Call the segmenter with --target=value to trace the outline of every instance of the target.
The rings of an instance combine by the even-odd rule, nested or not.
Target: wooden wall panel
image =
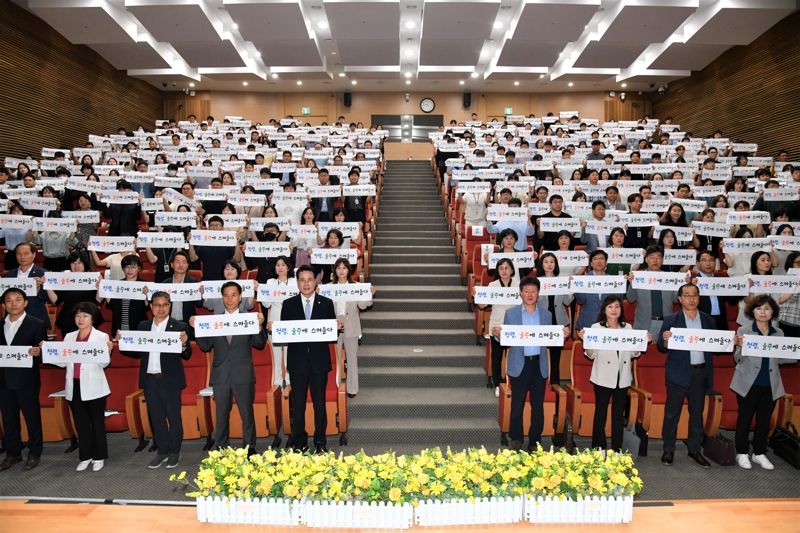
[[[0,128],[0,156],[39,156],[42,147],[66,147],[83,146],[89,133],[115,133],[119,126],[133,129],[141,125],[151,130],[163,111],[163,93],[146,82],[128,77],[86,46],[73,45],[43,21],[9,0],[0,0]]]
[[[791,161],[800,158],[800,138],[797,134],[800,102],[800,42],[797,38],[797,29],[800,24],[800,11],[782,20],[749,45],[732,47],[703,70],[686,79],[670,83],[667,94],[662,97],[654,96],[654,116],[661,119],[671,116],[686,130],[698,136],[708,136],[720,128],[725,137],[759,143],[759,155],[775,157],[780,149],[789,149]]]

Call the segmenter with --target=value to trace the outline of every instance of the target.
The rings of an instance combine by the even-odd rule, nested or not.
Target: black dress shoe
[[[692,453],[688,453],[688,457],[693,460],[699,465],[704,468],[710,468],[711,466],[710,464],[702,454],[700,451]]]
[[[5,459],[0,464],[0,472],[8,469],[15,464],[22,461],[22,456],[15,456],[7,455]]]
[[[27,471],[31,470],[39,465],[40,460],[40,456],[29,455],[26,460],[23,466],[23,470]]]
[[[509,449],[513,451],[520,451],[522,447],[523,443],[523,441],[516,440],[512,440],[510,444]]]
[[[662,464],[668,466],[672,465],[674,458],[674,452],[664,452],[662,455],[661,460]]]
[[[347,393],[348,398],[350,398],[351,399],[356,397],[356,394]]]
[[[315,454],[326,454],[330,451],[324,446],[319,446],[315,447]]]

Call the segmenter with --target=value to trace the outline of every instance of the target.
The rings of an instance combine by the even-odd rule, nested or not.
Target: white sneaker
[[[751,469],[752,466],[747,454],[736,454],[736,462],[738,466],[744,469]]]
[[[92,461],[92,468],[94,472],[100,471],[103,468],[104,464],[104,460],[95,460],[97,461]]]
[[[499,386],[495,388],[495,397],[498,398],[499,398],[500,395]]]
[[[764,454],[756,455],[754,454],[751,458],[752,462],[760,465],[763,469],[768,470],[773,470],[774,466],[768,459]]]
[[[86,470],[92,462],[91,458],[88,460],[80,461],[78,465],[77,466],[76,471],[80,472]]]

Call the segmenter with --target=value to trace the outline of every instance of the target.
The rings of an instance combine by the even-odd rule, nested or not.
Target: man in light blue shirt
[[[488,232],[492,234],[498,234],[507,228],[513,229],[519,238],[517,240],[514,246],[515,250],[519,252],[524,252],[528,251],[528,241],[527,237],[533,236],[536,230],[531,223],[530,218],[527,216],[525,221],[499,221],[496,223],[489,222],[487,225]],[[522,208],[522,202],[517,198],[513,198],[508,202],[508,206],[512,208]],[[496,243],[499,245],[502,243]]]

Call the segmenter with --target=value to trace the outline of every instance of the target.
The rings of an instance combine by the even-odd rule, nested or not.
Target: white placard
[[[655,213],[660,214],[665,212],[669,207],[671,203],[668,198],[652,198],[648,200],[644,200],[641,210],[644,213]]]
[[[585,328],[583,331],[583,339],[584,349],[615,350],[619,350],[639,352],[643,352],[647,350],[648,341],[647,339],[648,331],[622,328],[617,329],[605,328]]]
[[[33,357],[28,354],[31,347],[21,346],[0,346],[0,367],[25,368],[33,368]]]
[[[19,199],[22,207],[27,210],[53,211],[58,209],[56,198],[50,197],[23,197]]]
[[[77,222],[75,219],[61,218],[50,218],[34,217],[32,227],[34,231],[43,232],[74,233],[77,229]]]
[[[319,286],[319,294],[335,301],[348,301],[363,302],[372,300],[371,283],[330,283]]]
[[[789,201],[796,201],[800,198],[797,188],[791,187],[786,187],[782,188],[775,188],[765,189],[763,198],[766,202]]]
[[[299,294],[299,290],[297,286],[284,285],[278,286],[270,286],[266,284],[259,284],[257,300],[262,303],[280,303],[289,298]]]
[[[131,205],[140,203],[139,193],[132,191],[103,191],[100,198],[100,201],[107,204],[127,204]]]
[[[644,251],[640,248],[616,248],[611,247],[607,248],[599,248],[608,255],[607,262],[611,264],[641,264],[644,260]]]
[[[746,296],[749,292],[749,283],[748,276],[734,277],[710,277],[700,276],[696,278],[697,284],[701,296]]]
[[[679,266],[694,265],[697,261],[696,257],[697,255],[697,251],[693,249],[665,249],[664,252],[663,264],[669,266]]]
[[[195,334],[196,338],[258,334],[259,332],[258,313],[238,313],[236,314],[206,315],[195,315]]]
[[[333,342],[337,340],[338,334],[338,328],[337,321],[333,319],[325,319],[321,320],[300,320],[278,321],[273,322],[272,329],[272,339],[273,343],[319,342]]]
[[[191,230],[189,238],[189,244],[196,246],[211,246],[232,247],[238,245],[238,239],[236,231],[198,230]]]
[[[701,235],[705,236],[727,238],[730,234],[730,225],[726,223],[696,221],[692,221],[691,225],[696,235]]]
[[[606,276],[587,275],[583,276],[573,276],[571,281],[570,288],[574,293],[599,294],[622,294],[626,292],[627,288],[627,282],[624,276]]]
[[[228,203],[235,206],[248,207],[261,207],[267,205],[266,196],[262,194],[230,194],[228,197]]]
[[[180,336],[181,332],[170,331],[160,332],[127,330],[129,331],[120,331],[119,348],[122,351],[147,352],[172,353],[177,354],[183,351],[182,344]]]
[[[769,237],[769,240],[773,247],[773,248],[781,250],[800,251],[800,236],[792,236],[774,235]]]
[[[540,216],[545,215],[551,212],[550,206],[546,203],[538,202],[531,202],[527,204],[528,214],[531,216]]]
[[[147,300],[143,292],[143,288],[152,283],[140,281],[102,280],[98,290],[98,294],[99,298],[118,299]]]
[[[619,223],[629,228],[634,227],[646,227],[655,226],[658,222],[658,216],[654,213],[645,213],[635,214],[627,213],[629,214],[624,214],[619,217]]]
[[[556,256],[560,268],[569,267],[579,267],[588,266],[589,262],[588,259],[588,255],[584,250],[566,251],[559,250],[551,252]]]
[[[188,248],[184,234],[179,232],[147,232],[139,231],[136,243],[137,248],[168,248],[172,249],[179,248]]]
[[[769,336],[755,335],[744,335],[741,354],[744,356],[768,358],[774,358],[800,360],[800,338],[794,337]]]
[[[527,208],[512,208],[503,204],[492,204],[487,210],[487,220],[494,221],[525,221],[529,219],[528,211]]]
[[[342,187],[342,196],[375,196],[376,192],[376,185],[346,185]]]
[[[31,277],[23,278],[4,278],[0,278],[0,294],[1,294],[10,288],[17,288],[25,292],[28,297],[36,297],[38,292],[36,284],[36,279]]]
[[[92,251],[108,253],[127,252],[131,252],[135,251],[135,237],[120,237],[98,236],[91,236],[88,241],[88,250]]]
[[[658,239],[660,236],[662,231],[666,229],[672,230],[675,234],[676,238],[678,242],[688,242],[692,241],[693,235],[693,229],[684,227],[660,225],[655,228],[654,235],[654,239]]]
[[[342,257],[347,259],[352,267],[356,265],[358,257],[358,250],[351,248],[339,248],[335,249],[323,248],[313,248],[311,253],[310,262],[313,264],[334,264],[336,260]]]
[[[155,214],[155,225],[158,227],[165,227],[169,226],[180,227],[186,227],[195,228],[197,224],[197,215],[193,212],[172,212],[160,211]]]
[[[668,340],[668,349],[673,350],[696,351],[719,353],[728,353],[734,351],[734,345],[733,343],[735,332],[728,330],[713,330],[685,328],[677,328],[674,327],[670,329],[672,334]]]
[[[166,292],[170,297],[171,302],[176,303],[176,302],[195,301],[200,300],[201,296],[199,290],[200,284],[195,282],[179,283],[155,283],[145,282],[148,289],[147,299],[150,300],[155,292]]]
[[[750,293],[757,294],[792,294],[800,291],[800,277],[791,275],[750,275],[749,277],[752,282],[750,289]]]
[[[487,265],[490,270],[496,268],[497,262],[504,258],[510,259],[517,271],[522,268],[534,268],[535,264],[534,256],[534,252],[518,252],[508,253],[490,252]]]
[[[723,244],[723,252],[728,253],[739,253],[743,252],[752,253],[763,250],[768,252],[772,250],[772,247],[769,238],[724,238],[722,242]]]
[[[568,231],[572,233],[579,232],[581,229],[581,223],[580,219],[574,218],[566,218],[540,217],[538,227],[539,231],[555,233],[564,230]]]
[[[100,272],[45,272],[44,276],[45,280],[43,288],[46,290],[65,291],[94,290],[97,282],[100,278]]]
[[[309,196],[313,198],[337,198],[341,197],[341,185],[316,185],[314,186],[308,186],[308,192]]]
[[[562,277],[551,277],[539,276],[540,288],[539,294],[543,296],[558,295],[566,295],[572,293],[570,277],[566,276]]]
[[[277,241],[268,242],[266,241],[248,241],[245,245],[244,255],[247,257],[261,257],[265,258],[269,257],[288,256],[290,255],[290,242],[286,241],[281,242]]]
[[[564,326],[558,325],[541,325],[537,326],[515,325],[508,325],[504,324],[501,329],[500,342],[502,346],[563,346],[564,342]]]
[[[42,362],[46,364],[62,364],[74,363],[107,365],[110,360],[110,356],[107,343],[101,342],[49,342],[45,341],[42,345]]]
[[[675,273],[671,272],[635,271],[633,273],[632,288],[640,290],[660,290],[675,291],[687,283],[687,274],[681,272]]]
[[[103,188],[102,183],[98,181],[93,181],[80,177],[71,177],[67,179],[66,188],[91,194],[98,194],[102,192]]]
[[[99,224],[100,220],[100,215],[99,211],[93,210],[89,210],[85,211],[62,211],[62,217],[65,219],[72,219],[76,220],[78,224]]]
[[[595,235],[606,236],[610,235],[612,229],[619,226],[618,222],[607,221],[589,220],[586,224],[584,231],[585,234],[590,234]]]
[[[221,290],[223,285],[229,282],[231,280],[207,280],[200,282],[200,286],[204,289],[202,295],[203,299],[218,299],[222,298]],[[244,279],[235,280],[242,290],[241,294],[243,298],[252,298],[255,294],[255,287],[254,280]]]
[[[32,226],[32,216],[24,215],[16,215],[4,214],[0,216],[0,228],[9,229],[30,229]]]
[[[521,303],[521,299],[518,287],[501,287],[477,286],[475,289],[474,302],[478,305],[517,305]]]
[[[337,229],[342,232],[342,233],[345,238],[356,239],[360,236],[360,223],[356,222],[319,222],[318,225],[319,235],[325,237],[331,229]],[[483,226],[475,226],[481,228]]]
[[[767,211],[732,211],[727,214],[726,219],[727,224],[739,225],[746,224],[769,224],[771,221],[771,214]]]

